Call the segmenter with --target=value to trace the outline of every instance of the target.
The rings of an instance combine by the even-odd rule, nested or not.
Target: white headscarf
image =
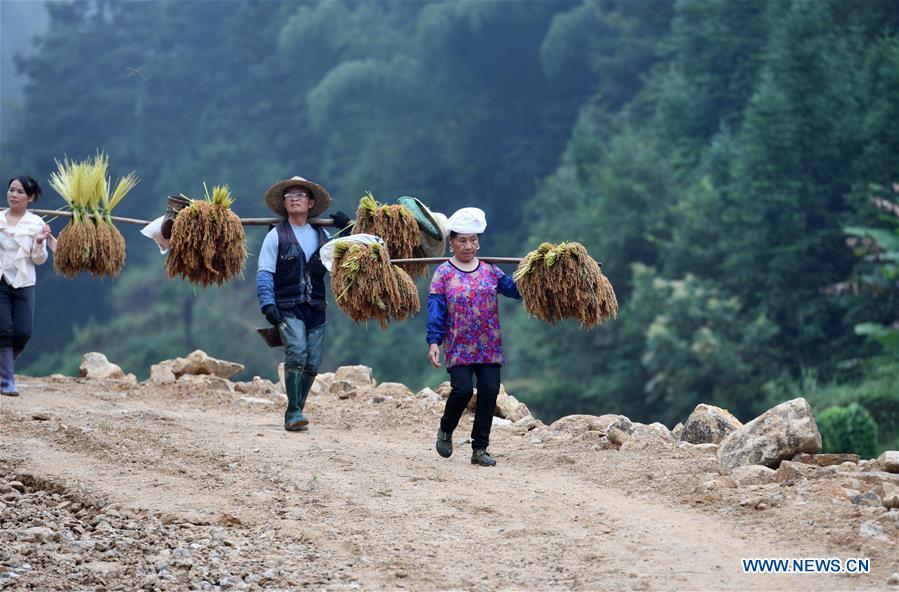
[[[446,224],[446,228],[448,232],[455,232],[459,234],[482,234],[486,228],[486,215],[482,209],[471,207],[467,207],[458,210],[449,217]]]

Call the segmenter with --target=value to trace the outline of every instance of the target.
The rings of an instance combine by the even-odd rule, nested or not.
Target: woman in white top
[[[14,378],[14,361],[20,354],[31,336],[33,323],[35,283],[36,279],[35,266],[44,263],[48,257],[47,246],[55,250],[55,242],[50,229],[39,216],[27,211],[28,205],[38,199],[42,192],[38,183],[31,177],[21,176],[10,180],[7,194],[8,208],[0,213],[0,271],[2,275],[0,279],[0,394],[8,396],[18,396]]]

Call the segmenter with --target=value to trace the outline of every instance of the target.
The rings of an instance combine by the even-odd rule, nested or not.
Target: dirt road
[[[816,590],[899,589],[886,582],[899,568],[899,513],[834,495],[834,484],[813,483],[801,488],[772,485],[716,491],[702,485],[717,476],[713,454],[673,446],[665,450],[606,450],[585,441],[535,443],[530,436],[505,427],[494,428],[491,448],[500,465],[492,469],[471,466],[468,445],[443,460],[432,449],[439,409],[410,400],[311,398],[308,409],[314,423],[306,433],[284,433],[279,405],[244,404],[237,394],[107,382],[21,377],[21,398],[0,398],[0,484],[19,480],[22,491],[0,495],[0,589],[195,589],[628,590]],[[870,557],[870,575],[755,575],[742,573],[741,558]],[[461,439],[471,427],[467,416],[455,436]]]

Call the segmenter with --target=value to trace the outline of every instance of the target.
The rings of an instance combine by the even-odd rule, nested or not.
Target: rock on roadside
[[[690,415],[684,425],[679,440],[694,444],[712,443],[718,444],[734,431],[742,427],[742,423],[729,412],[722,408],[706,404],[699,404]]]
[[[729,473],[737,466],[760,464],[776,469],[782,460],[790,459],[802,452],[813,454],[820,452],[822,441],[810,407],[807,401],[800,397],[778,405],[731,433],[721,442],[718,452],[718,462],[722,473]]]
[[[123,370],[119,366],[108,361],[104,354],[97,352],[84,353],[79,369],[80,377],[91,379],[126,379],[126,375]]]

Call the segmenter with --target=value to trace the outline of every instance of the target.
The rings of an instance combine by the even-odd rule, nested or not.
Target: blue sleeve
[[[498,284],[498,291],[504,296],[518,300],[522,299],[516,283],[514,281],[511,276],[503,273],[499,279]]]
[[[274,277],[272,273],[268,271],[260,269],[257,273],[256,280],[256,284],[257,296],[259,303],[261,309],[270,304],[275,304],[274,289]]]
[[[441,345],[445,336],[446,300],[444,294],[429,294],[427,318],[427,343]]]

